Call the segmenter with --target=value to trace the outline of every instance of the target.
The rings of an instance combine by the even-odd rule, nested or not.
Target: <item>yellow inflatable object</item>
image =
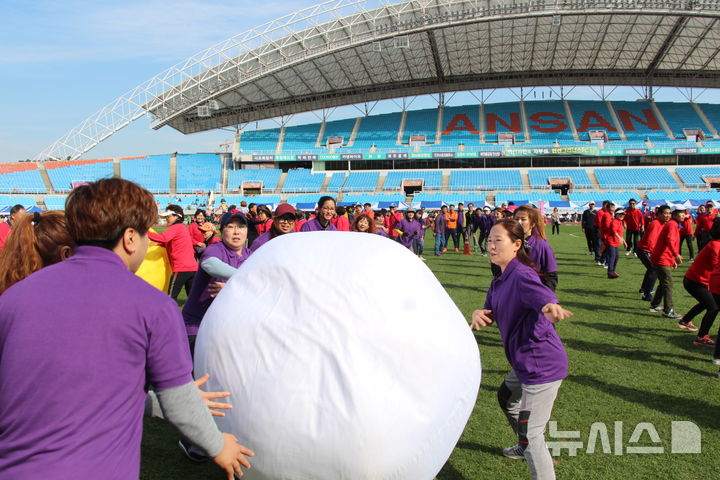
[[[166,248],[158,245],[151,245],[148,249],[144,260],[136,274],[137,275],[153,286],[164,292],[167,292],[172,271],[167,254]]]

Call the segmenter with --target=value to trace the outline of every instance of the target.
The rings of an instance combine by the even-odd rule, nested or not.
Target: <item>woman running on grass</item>
[[[532,478],[541,480],[554,479],[555,475],[552,459],[544,438],[544,432],[551,415],[553,405],[562,381],[568,375],[568,362],[566,353],[553,324],[574,315],[559,305],[556,295],[541,282],[531,260],[523,248],[524,230],[516,220],[504,220],[495,225],[491,230],[488,240],[488,249],[492,263],[500,267],[502,273],[491,282],[483,309],[473,311],[471,327],[476,330],[497,323],[511,370],[498,391],[498,401],[518,439],[518,445],[503,449],[503,455],[510,458],[527,460]]]

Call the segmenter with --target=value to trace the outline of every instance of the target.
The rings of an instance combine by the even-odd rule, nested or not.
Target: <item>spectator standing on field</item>
[[[637,201],[632,197],[629,201],[629,205],[625,212],[626,242],[625,241],[626,251],[625,255],[628,256],[634,253],[637,248],[637,244],[641,237],[644,226],[644,222],[642,212],[636,208]]]
[[[435,256],[440,256],[446,250],[447,234],[447,218],[448,206],[442,205],[440,212],[436,216],[434,220],[435,251]]]
[[[688,214],[683,221],[681,226],[680,239],[680,253],[682,256],[682,244],[686,243],[688,248],[689,254],[689,262],[693,261],[695,257],[693,242],[694,237],[693,232],[693,220],[692,215]]]
[[[599,232],[596,223],[595,201],[590,201],[587,209],[583,211],[581,219],[581,226],[584,234],[585,234],[588,251],[588,255],[593,255],[596,263],[600,263],[600,247]]]

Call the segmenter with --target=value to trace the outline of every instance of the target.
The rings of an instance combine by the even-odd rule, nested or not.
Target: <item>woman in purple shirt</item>
[[[417,238],[419,237],[422,230],[421,224],[415,220],[415,210],[410,206],[404,213],[404,218],[395,225],[395,230],[398,235],[398,241],[400,244],[413,251],[413,253],[418,254],[416,243]]]
[[[540,274],[542,282],[555,292],[558,282],[556,257],[552,248],[546,239],[544,228],[544,218],[538,209],[524,205],[516,209],[514,213],[514,217],[523,228],[525,235],[525,247],[528,251],[529,256],[535,266]]]
[[[335,199],[329,196],[322,196],[318,202],[317,208],[316,217],[310,220],[303,225],[300,230],[301,232],[316,231],[337,231],[336,227],[332,224],[331,220],[336,216],[336,204]]]
[[[473,311],[471,328],[477,329],[497,323],[511,370],[498,391],[498,399],[501,407],[518,437],[518,444],[503,450],[503,455],[510,458],[527,460],[533,479],[555,479],[552,459],[544,439],[544,433],[559,387],[568,373],[568,362],[565,350],[553,324],[571,316],[571,312],[560,306],[554,293],[541,282],[530,258],[523,249],[524,230],[516,220],[505,220],[496,224],[491,230],[488,240],[488,249],[492,263],[501,268],[501,274],[492,281],[483,309]]]
[[[230,277],[250,255],[251,251],[245,245],[248,235],[248,221],[244,214],[240,212],[234,213],[227,212],[221,219],[220,228],[222,241],[213,243],[203,251],[198,272],[194,277],[191,290],[182,312],[189,341],[191,353],[194,357],[194,350],[195,338],[204,315],[216,295]]]
[[[277,236],[293,233],[295,232],[295,224],[297,217],[296,209],[291,204],[279,204],[275,211],[273,223],[268,231],[264,233],[255,240],[250,248],[250,252],[254,252],[263,245]]]

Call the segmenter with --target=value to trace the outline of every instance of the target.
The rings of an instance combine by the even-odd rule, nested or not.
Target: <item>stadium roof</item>
[[[720,88],[720,0],[605,0],[414,0],[392,3],[373,0],[335,0],[301,10],[226,40],[169,69],[106,106],[38,155],[37,159],[78,157],[134,120],[149,114],[154,129],[167,125],[186,134],[296,113],[383,99],[441,92],[502,87],[576,85],[634,85]]]

